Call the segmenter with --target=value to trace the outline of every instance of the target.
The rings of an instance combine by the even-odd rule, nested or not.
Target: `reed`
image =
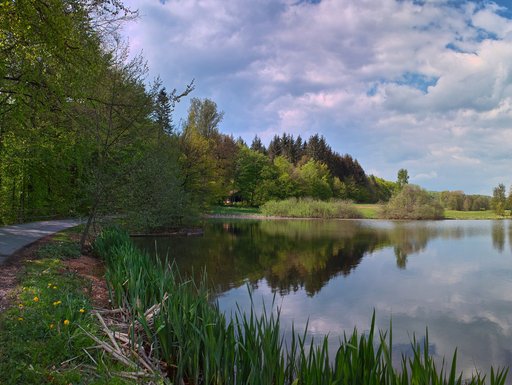
[[[324,201],[307,198],[289,198],[289,199],[278,201],[269,201],[262,205],[260,209],[263,215],[270,216],[288,217],[297,218],[339,218],[343,219],[356,218],[362,218],[362,214],[353,203],[349,201],[339,200]]]
[[[211,298],[204,279],[198,283],[182,278],[175,267],[151,258],[133,247],[127,235],[118,229],[104,231],[97,240],[95,246],[95,251],[106,259],[107,277],[113,300],[117,305],[126,307],[143,326],[146,336],[159,359],[167,363],[166,376],[174,383],[199,384],[249,384],[256,385],[285,384],[289,385],[308,384],[380,384],[385,385],[430,384],[434,385],[479,384],[503,385],[509,369],[491,370],[489,379],[477,373],[467,380],[456,369],[456,352],[449,369],[444,364],[437,368],[428,350],[428,340],[422,344],[412,340],[413,356],[403,357],[397,370],[392,361],[392,334],[375,330],[375,313],[372,319],[370,331],[362,335],[355,330],[341,339],[335,355],[331,357],[327,336],[318,343],[308,337],[307,328],[299,334],[292,328],[290,340],[285,342],[280,324],[279,313],[273,305],[259,314],[252,308],[248,311],[238,310],[229,318],[220,312],[215,302]],[[154,304],[160,304],[160,310],[150,322],[143,316],[145,311]]]

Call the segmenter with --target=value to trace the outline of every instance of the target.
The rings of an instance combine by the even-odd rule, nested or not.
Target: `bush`
[[[275,216],[299,218],[361,218],[362,214],[355,206],[352,202],[340,200],[322,201],[309,198],[300,199],[292,198],[280,201],[269,201],[260,207],[263,215],[270,216]]]
[[[388,203],[384,205],[381,212],[381,217],[389,219],[440,219],[444,218],[444,210],[440,203],[425,190],[415,185],[405,185],[399,193],[392,197]]]

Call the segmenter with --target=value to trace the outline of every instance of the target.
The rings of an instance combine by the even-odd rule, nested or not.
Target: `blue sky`
[[[276,134],[289,133],[307,138],[317,132],[324,135],[334,150],[342,154],[348,153],[357,158],[367,172],[394,181],[399,168],[408,168],[411,182],[432,190],[463,190],[469,193],[491,194],[497,183],[512,184],[512,18],[512,1],[324,0],[316,1],[277,0],[128,0],[127,5],[140,11],[140,18],[124,27],[133,54],[142,52],[150,68],[150,79],[160,75],[167,89],[182,88],[194,78],[197,87],[191,96],[213,99],[225,114],[220,130],[250,142],[257,133],[266,144]],[[189,100],[184,100],[176,112],[175,121],[185,118]]]

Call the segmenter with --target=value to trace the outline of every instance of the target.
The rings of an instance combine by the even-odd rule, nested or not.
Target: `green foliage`
[[[394,219],[440,219],[444,217],[444,209],[435,198],[426,191],[415,185],[404,185],[401,191],[391,198],[391,199],[387,204],[383,206],[381,215],[383,218]]]
[[[438,197],[438,199],[443,207],[450,210],[467,211],[489,210],[491,205],[491,199],[489,196],[477,195],[469,195],[465,194],[461,191],[443,191],[436,194]]]
[[[244,146],[242,146],[239,151],[236,162],[235,175],[235,186],[237,187],[239,196],[250,205],[254,205],[256,198],[256,193],[257,189],[264,181],[263,177],[265,167],[269,166],[269,162],[266,156],[259,152],[254,151]],[[269,171],[267,167],[267,172]]]
[[[260,208],[263,215],[270,216],[305,218],[361,218],[362,215],[353,203],[348,201],[344,201],[334,200],[326,202],[309,198],[301,199],[291,198],[280,201],[268,201]]]
[[[428,335],[423,345],[413,340],[411,345],[413,354],[409,357],[405,357],[397,364],[392,362],[392,333],[376,332],[374,315],[369,332],[361,335],[355,330],[350,335],[344,335],[334,356],[331,356],[327,336],[317,343],[308,337],[307,329],[300,333],[292,329],[289,340],[285,341],[280,328],[279,311],[275,312],[274,304],[259,315],[252,309],[246,313],[240,309],[228,320],[211,301],[203,281],[198,285],[191,280],[182,280],[174,268],[151,261],[150,257],[133,248],[127,241],[127,235],[117,231],[109,231],[105,236],[102,246],[96,248],[104,254],[107,264],[109,282],[114,291],[114,299],[118,305],[125,305],[139,316],[152,347],[169,368],[168,375],[173,383],[216,384],[284,384],[288,385],[337,383],[342,384],[380,384],[384,385],[431,384],[449,385],[462,384],[462,374],[457,373],[455,353],[449,369],[443,364],[439,370],[429,352]],[[149,325],[142,316],[147,308],[156,303],[161,304],[160,312],[155,316],[153,325]],[[503,385],[509,370],[495,370],[491,368],[490,384]],[[463,383],[470,385],[484,384],[486,379],[478,373]]]
[[[397,180],[396,184],[399,191],[400,190],[406,185],[409,183],[409,178],[408,171],[405,169],[400,169],[398,172],[397,176]]]
[[[504,184],[499,184],[498,186],[494,188],[493,192],[493,196],[491,202],[491,207],[496,214],[496,215],[501,216],[505,215],[505,210],[507,205],[506,190]]]
[[[332,178],[327,166],[320,162],[310,159],[310,160],[296,169],[297,176],[300,194],[299,196],[308,197],[315,199],[327,200],[333,196],[332,189],[330,183],[332,183]]]

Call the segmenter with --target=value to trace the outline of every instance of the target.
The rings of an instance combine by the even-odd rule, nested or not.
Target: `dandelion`
[[[85,314],[85,309],[83,308],[82,308],[78,311],[83,314],[84,312]]]
[[[66,327],[67,326],[70,324],[70,321],[66,319],[66,321],[65,319],[63,323]]]
[[[34,302],[39,302],[39,297],[37,296],[36,295],[33,299]]]
[[[63,302],[59,300],[54,302],[53,301],[53,306],[57,306]]]

